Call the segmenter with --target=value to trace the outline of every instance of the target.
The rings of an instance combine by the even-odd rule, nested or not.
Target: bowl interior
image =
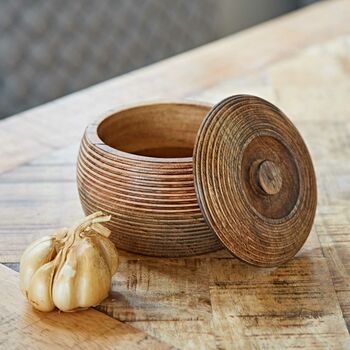
[[[195,139],[201,122],[210,109],[210,106],[197,104],[183,103],[160,103],[134,107],[116,112],[102,121],[99,125],[97,131],[99,138],[107,145],[121,151],[143,156],[163,158],[175,158],[192,157]]]

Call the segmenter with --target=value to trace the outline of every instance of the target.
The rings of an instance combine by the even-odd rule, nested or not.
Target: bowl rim
[[[153,100],[137,103],[120,105],[119,107],[110,109],[105,112],[93,122],[86,127],[84,135],[90,143],[100,151],[113,157],[120,157],[137,161],[164,163],[192,163],[194,157],[179,157],[175,158],[171,157],[167,158],[154,157],[139,155],[119,150],[106,144],[98,135],[98,128],[104,121],[116,114],[131,109],[156,105],[185,105],[197,107],[204,107],[208,108],[208,113],[214,104],[191,99],[167,100],[160,99],[158,100]]]

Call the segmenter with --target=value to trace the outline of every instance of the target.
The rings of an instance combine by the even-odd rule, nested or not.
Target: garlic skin
[[[96,239],[96,236],[90,236],[92,244],[99,248],[100,253],[102,254],[109,268],[112,277],[115,274],[118,268],[119,264],[119,258],[117,250],[114,244],[107,238],[103,237],[99,237],[99,239]]]
[[[54,236],[46,236],[30,244],[22,255],[20,262],[20,288],[25,297],[29,288],[31,280],[36,271],[43,265],[47,263],[53,259],[56,255],[55,246],[55,240],[56,240]]]
[[[51,293],[51,289],[52,281],[54,273],[55,265],[55,261],[53,260],[41,266],[34,274],[31,280],[30,286],[28,290],[28,299],[33,306],[37,309],[41,311],[48,312],[54,310],[55,306],[52,300]]]
[[[108,238],[111,231],[100,224],[110,220],[110,216],[106,216],[101,212],[97,212],[80,221],[69,230],[63,229],[52,236],[46,236],[32,243],[25,251],[22,256],[20,266],[20,286],[23,293],[35,309],[47,312],[57,308],[63,311],[75,311],[97,305],[108,296],[112,277],[117,270],[119,262],[117,249]]]

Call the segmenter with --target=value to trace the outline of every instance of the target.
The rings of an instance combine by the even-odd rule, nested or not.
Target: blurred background
[[[0,0],[0,119],[97,83],[196,47],[312,3],[317,0],[97,0]]]

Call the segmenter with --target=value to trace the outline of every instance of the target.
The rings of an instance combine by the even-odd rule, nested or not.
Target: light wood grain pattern
[[[73,222],[82,215],[75,180],[75,165],[81,136],[86,125],[100,114],[123,103],[132,103],[147,99],[189,97],[214,104],[230,95],[244,93],[257,95],[272,102],[288,114],[308,145],[315,167],[318,183],[318,208],[312,233],[296,259],[276,269],[254,269],[233,259],[226,250],[186,259],[155,259],[121,252],[121,270],[114,278],[112,296],[101,305],[101,310],[177,347],[187,349],[275,348],[344,349],[349,341],[346,325],[350,326],[350,108],[349,100],[350,82],[350,1],[331,1],[312,6],[304,10],[191,52],[54,102],[0,123],[0,170],[4,172],[0,176],[0,262],[17,262],[25,246],[32,240]]]
[[[195,257],[188,259],[161,259],[132,256],[125,257],[125,252],[122,256],[119,273],[113,280],[111,296],[97,308],[118,319],[129,322],[142,321],[171,321],[195,321],[199,320],[210,321],[211,317],[211,305],[209,291],[209,274],[207,257],[201,258]]]
[[[153,349],[165,350],[173,348],[128,325],[108,317],[99,312],[92,309],[76,313],[66,313],[55,311],[48,313],[37,312],[25,300],[19,289],[18,274],[0,264],[0,276],[1,284],[0,297],[1,301],[0,308],[0,347],[10,349],[65,349],[69,348],[82,349]]]
[[[304,256],[293,260],[282,266],[275,269],[261,269],[252,273],[251,268],[233,260],[228,261],[220,259],[212,260],[210,291],[213,310],[213,326],[216,331],[219,348],[230,348],[230,344],[235,343],[237,348],[245,348],[249,349],[262,348],[271,349],[328,348],[341,349],[350,345],[350,341],[332,285],[329,275],[326,260],[322,258]]]

